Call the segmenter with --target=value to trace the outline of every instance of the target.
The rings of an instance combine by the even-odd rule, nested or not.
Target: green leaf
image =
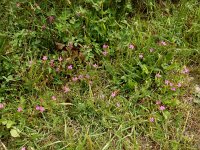
[[[169,111],[164,111],[163,114],[164,118],[167,120],[171,115]]]
[[[199,104],[200,104],[200,98],[194,98],[193,102],[194,100],[194,103]]]
[[[128,86],[130,89],[134,89],[135,86],[137,86],[137,83],[129,79],[128,82]]]
[[[20,137],[19,133],[17,129],[11,129],[10,132],[11,136],[14,137]]]
[[[146,74],[150,74],[149,73],[147,66],[145,64],[141,64],[139,61],[138,65],[141,67],[142,71]]]
[[[5,120],[1,122],[3,123],[1,124],[6,125],[7,124],[7,120]]]
[[[142,70],[147,74],[149,74],[149,72],[146,65],[142,65]]]
[[[11,128],[13,124],[14,126],[15,122],[9,120],[8,122],[7,120],[6,126],[7,128]]]

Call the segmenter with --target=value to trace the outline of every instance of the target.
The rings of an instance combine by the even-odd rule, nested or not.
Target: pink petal
[[[0,109],[3,109],[4,108],[4,104],[2,103],[0,103]]]

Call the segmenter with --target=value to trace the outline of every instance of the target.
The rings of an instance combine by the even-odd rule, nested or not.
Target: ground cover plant
[[[19,149],[24,150],[75,150],[96,149],[109,150],[156,149],[171,149],[175,150],[182,149],[199,149],[199,131],[200,115],[199,106],[200,102],[199,81],[199,60],[200,52],[199,47],[200,39],[200,3],[196,0],[182,0],[178,1],[172,0],[146,0],[142,1],[126,0],[61,0],[49,1],[1,0],[0,5],[1,16],[0,29],[0,135],[0,148],[11,150]],[[193,85],[198,90],[194,90]]]

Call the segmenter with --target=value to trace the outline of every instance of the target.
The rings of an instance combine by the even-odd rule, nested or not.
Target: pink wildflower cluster
[[[24,111],[23,110],[22,107],[18,107],[17,111],[20,112]]]
[[[189,73],[189,70],[185,65],[182,71],[183,74]]]
[[[157,78],[161,78],[162,76],[161,77],[160,73],[158,73],[154,76]]]
[[[166,109],[166,107],[162,105],[159,107],[159,111],[160,110],[162,111]]]
[[[25,146],[24,148],[23,146],[21,150],[26,150]]]
[[[44,30],[46,29],[46,25],[44,25],[41,27],[43,31]]]
[[[54,61],[55,60],[50,60],[50,66],[53,67],[55,66]]]
[[[135,49],[135,46],[132,44],[130,44],[129,47],[129,49]]]
[[[19,3],[16,3],[16,5],[18,8],[21,7],[21,3],[17,2]]]
[[[93,65],[94,68],[98,68],[98,66],[96,63],[94,64]]]
[[[80,75],[72,77],[72,81],[75,82],[79,80],[85,79],[89,79],[90,77],[87,73],[84,77],[84,75]]]
[[[72,81],[76,82],[79,78],[77,77],[72,77]]]
[[[37,104],[36,109],[37,110],[41,112],[41,113],[45,111],[45,108],[41,106],[38,106]]]
[[[54,16],[49,16],[48,18],[48,22],[51,24],[54,22],[55,18]]]
[[[103,49],[107,49],[109,46],[106,44],[104,44],[103,47]]]
[[[64,93],[68,93],[70,91],[69,87],[65,86],[63,88]]]
[[[80,80],[84,79],[84,76],[83,75],[79,75],[78,78]]]
[[[52,100],[56,100],[57,99],[56,96],[52,96],[52,98],[51,96]]]
[[[142,59],[144,58],[144,55],[143,54],[139,54],[139,58]]]
[[[67,70],[72,70],[73,68],[72,64],[71,66],[70,64],[67,68],[69,69]]]
[[[149,51],[152,52],[154,51],[154,48],[150,48]]]
[[[168,44],[164,41],[160,41],[159,44],[160,45],[162,46],[166,46]]]
[[[176,84],[173,83],[168,80],[165,80],[165,85],[170,86],[172,91],[176,91],[176,87],[180,88],[182,85],[180,82]]]
[[[90,75],[86,74],[85,77],[87,79],[91,78],[90,77]]]
[[[61,56],[58,58],[59,63],[60,62],[63,60]]]
[[[108,52],[107,49],[110,47],[106,44],[102,44],[104,45],[102,46],[104,50],[102,53],[104,56],[107,56]]]
[[[42,59],[44,61],[45,61],[49,58],[47,56],[43,56]]]
[[[108,51],[105,50],[101,53],[105,56],[107,56],[108,52]]]
[[[161,101],[159,99],[157,102],[156,100],[156,104],[159,106],[159,110],[163,111],[164,110],[167,108],[163,105],[161,105]]]
[[[115,91],[111,93],[111,97],[113,97],[113,98],[117,95],[117,91]]]
[[[149,120],[150,122],[154,122],[155,121],[154,117],[150,117]]]

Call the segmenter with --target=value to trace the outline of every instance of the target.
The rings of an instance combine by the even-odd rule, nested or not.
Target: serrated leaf
[[[12,137],[20,137],[19,133],[16,129],[12,129],[11,128],[10,133]]]

